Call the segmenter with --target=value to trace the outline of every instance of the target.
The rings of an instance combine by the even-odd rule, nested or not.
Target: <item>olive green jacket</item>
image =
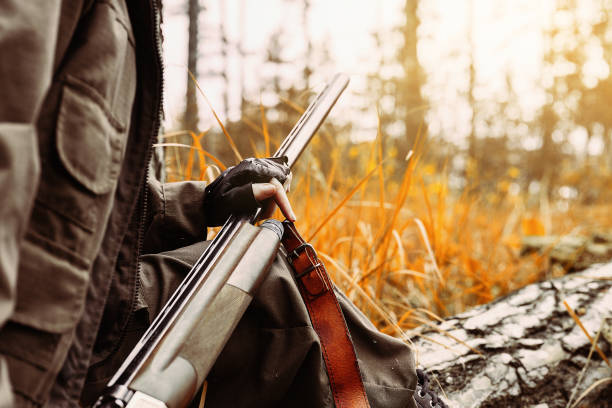
[[[146,190],[146,170],[161,118],[162,66],[160,58],[159,3],[146,0],[3,0],[0,4],[0,77],[3,83],[0,101],[0,182],[3,188],[0,205],[0,406],[77,406],[89,366],[102,362],[115,351],[129,325],[131,313],[139,306],[138,254],[146,243],[148,252],[175,248],[203,238],[205,223],[201,209],[203,186],[193,183],[162,186],[152,178]],[[161,239],[155,228],[165,229]]]

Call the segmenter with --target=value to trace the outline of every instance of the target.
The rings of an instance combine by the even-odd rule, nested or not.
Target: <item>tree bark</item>
[[[601,330],[597,344],[609,361],[612,339],[612,263],[555,279],[530,285],[505,297],[446,320],[434,327],[422,328],[421,334],[413,340],[418,350],[418,362],[441,386],[444,392],[434,385],[437,393],[445,395],[451,407],[534,407],[541,408],[566,407],[571,398],[571,407],[588,387],[600,380],[609,379],[589,392],[577,406],[612,407],[612,370],[594,349],[588,361],[591,342],[569,313],[563,301],[569,305],[592,338]]]

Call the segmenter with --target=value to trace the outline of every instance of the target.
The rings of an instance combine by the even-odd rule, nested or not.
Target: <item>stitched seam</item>
[[[126,130],[125,125],[115,118],[102,95],[100,95],[93,85],[89,84],[88,82],[69,74],[67,74],[63,82],[73,88],[78,90],[91,99],[98,105],[110,123],[117,131],[122,132]]]
[[[379,384],[373,382],[363,381],[364,385],[367,384],[372,386],[379,387],[392,390],[405,390],[411,392],[415,392],[417,388],[413,389],[399,386],[390,386]]]
[[[342,312],[338,301],[336,297],[332,295],[333,301],[337,311],[341,316],[344,328],[344,333],[343,331],[344,336],[349,343],[351,347],[350,346],[352,357],[353,355],[355,367],[360,380],[361,380],[359,388],[363,397],[367,402],[367,398],[364,387],[362,385],[364,380],[361,378],[361,374],[359,366],[357,360],[356,352],[353,344],[348,333],[348,328]]]
[[[51,206],[39,198],[35,199],[36,203],[40,205],[46,209],[63,218],[71,222],[80,227],[84,230],[91,233],[95,230],[74,217],[67,215]]]
[[[19,390],[20,389],[13,388],[13,391],[21,397],[34,404],[38,406],[42,405],[36,400],[27,394]]]
[[[89,269],[91,265],[89,261],[70,249],[58,244],[50,239],[39,234],[33,231],[27,231],[26,236],[31,243],[48,250],[53,251],[56,258],[60,253],[63,259],[72,262],[78,267],[82,269]]]
[[[114,11],[115,15],[115,19],[126,31],[127,37],[129,42],[134,48],[136,47],[132,32],[131,27],[128,22],[124,21],[123,11],[117,9],[117,7],[113,3],[108,0],[103,0],[99,3],[106,5]]]
[[[334,401],[341,403],[338,392],[336,388],[336,381],[334,376],[334,372],[330,363],[329,354],[328,356],[327,348],[321,340],[322,355],[323,354],[327,368],[328,376],[332,378],[330,378],[330,387],[334,396]],[[318,315],[314,310],[308,302],[307,307],[312,319],[319,321]],[[315,327],[315,330],[320,339],[320,337]]]

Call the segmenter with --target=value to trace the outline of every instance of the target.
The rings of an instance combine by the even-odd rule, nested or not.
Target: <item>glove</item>
[[[216,179],[206,187],[206,195],[204,201],[204,208],[208,226],[218,226],[223,224],[231,214],[243,214],[250,213],[263,204],[256,200],[253,191],[253,183],[268,183],[274,178],[282,185],[290,176],[290,169],[287,164],[288,158],[284,156],[280,158],[249,158],[244,160],[237,165],[227,169]]]

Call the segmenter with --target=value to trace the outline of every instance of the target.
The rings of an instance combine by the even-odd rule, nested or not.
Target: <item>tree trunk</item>
[[[475,60],[474,56],[475,52],[475,45],[473,32],[474,20],[473,16],[474,10],[474,0],[469,0],[468,9],[468,41],[470,49],[469,56],[469,67],[468,71],[469,75],[468,100],[471,109],[470,126],[470,132],[468,142],[468,156],[472,161],[472,165],[475,165],[477,160],[478,160],[476,148],[476,132],[475,128],[476,120],[476,102],[474,97],[475,79],[476,74],[475,67]]]
[[[446,320],[433,328],[422,328],[422,333],[414,341],[417,348],[419,364],[437,380],[448,397],[449,405],[455,407],[561,407],[572,406],[588,387],[603,379],[608,379],[590,391],[577,406],[612,407],[612,370],[594,349],[588,361],[592,343],[570,315],[564,301],[570,306],[592,338],[602,329],[597,344],[604,355],[610,356],[612,334],[612,263],[555,279],[530,285],[505,297]],[[482,355],[477,354],[473,349],[477,349]],[[439,394],[444,394],[435,385]]]
[[[198,77],[199,38],[199,23],[198,21],[201,9],[198,0],[188,0],[188,17],[189,21],[188,52],[188,70],[194,77]],[[196,98],[196,86],[192,77],[187,73],[187,80],[186,105],[184,116],[183,125],[186,130],[197,132],[199,119],[198,112],[198,108]]]

